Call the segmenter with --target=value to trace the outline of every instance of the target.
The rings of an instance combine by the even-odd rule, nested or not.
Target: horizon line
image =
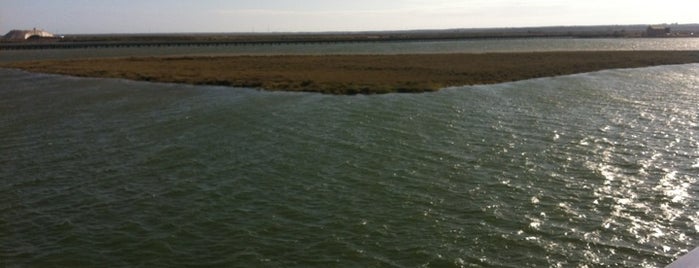
[[[178,32],[174,31],[152,32],[98,32],[72,33],[50,32],[60,35],[147,35],[151,34],[160,35],[165,35],[170,34],[174,35],[181,34],[326,34],[341,33],[345,34],[352,33],[380,33],[403,32],[411,32],[448,31],[471,30],[486,30],[509,29],[534,29],[557,28],[574,28],[597,27],[636,27],[643,26],[664,25],[673,26],[671,25],[699,26],[699,22],[687,23],[680,23],[676,22],[670,23],[644,23],[622,24],[602,24],[556,25],[532,26],[504,26],[482,27],[467,27],[445,28],[425,28],[403,29],[369,30],[339,30],[317,31],[257,31],[253,29],[252,31],[186,31]],[[49,31],[41,27],[33,27],[33,29]],[[29,30],[27,29],[19,29],[15,28],[8,31],[21,30]]]

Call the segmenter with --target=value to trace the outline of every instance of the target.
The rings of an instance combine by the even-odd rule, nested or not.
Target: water
[[[269,92],[221,87],[159,84],[110,79],[85,79],[0,69],[0,267],[51,266],[130,266],[375,267],[531,267],[664,266],[698,245],[699,221],[698,183],[699,175],[699,64],[608,71],[483,86],[457,87],[432,93],[367,96],[334,96],[304,93]],[[514,39],[494,40],[311,45],[145,48],[8,51],[0,52],[0,62],[37,59],[162,55],[311,54],[366,54],[588,50],[699,50],[699,39]]]
[[[335,96],[301,93],[268,92],[220,87],[161,84],[108,79],[84,79],[0,69],[0,262],[3,267],[46,266],[152,266],[353,267],[449,267],[606,266],[651,267],[666,265],[698,244],[699,222],[699,107],[699,64],[617,70],[493,85],[452,88],[433,93],[366,96]]]
[[[316,44],[256,45],[222,46],[211,46],[132,48],[57,49],[53,50],[10,50],[0,51],[0,62],[6,62],[28,60],[116,57],[139,56],[231,55],[310,54],[395,54],[418,53],[471,53],[504,52],[559,51],[640,50],[699,50],[699,38],[633,38],[629,39],[621,38],[589,38],[585,39],[569,38],[529,38],[525,39],[495,39],[440,41],[388,42]]]

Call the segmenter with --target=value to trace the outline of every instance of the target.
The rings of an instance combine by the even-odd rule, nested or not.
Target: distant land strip
[[[118,78],[145,81],[254,88],[273,90],[314,92],[330,94],[372,94],[398,92],[418,92],[435,91],[445,87],[482,84],[489,84],[620,68],[634,68],[661,65],[695,63],[699,62],[699,51],[576,51],[569,52],[492,53],[478,54],[414,54],[392,55],[302,55],[191,57],[150,57],[35,61],[0,64],[0,67],[21,69],[26,71],[86,77]]]
[[[381,31],[347,32],[294,32],[202,33],[180,33],[104,34],[77,34],[59,35],[49,38],[32,38],[28,40],[20,40],[0,37],[0,50],[61,49],[151,47],[208,46],[234,46],[300,44],[318,44],[374,42],[434,41],[455,40],[534,38],[622,38],[657,37],[670,38],[699,37],[699,24],[681,24],[661,25],[668,30],[660,35],[648,32],[649,25],[643,24],[631,25],[564,26],[498,28],[477,28],[417,30]]]

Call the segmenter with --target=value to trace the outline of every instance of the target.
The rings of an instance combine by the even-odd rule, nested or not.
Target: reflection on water
[[[60,49],[48,50],[9,50],[0,52],[0,62],[48,59],[65,59],[107,57],[153,56],[214,55],[242,55],[295,54],[395,54],[418,53],[471,53],[504,52],[557,51],[634,50],[699,50],[699,38],[669,38],[600,39],[588,38],[584,39],[564,38],[530,38],[525,39],[495,39],[473,40],[438,41],[386,42],[315,44],[252,45],[201,46],[135,48]]]
[[[418,266],[591,267],[595,266],[662,267],[697,245],[699,214],[697,176],[699,169],[699,71],[697,64],[608,71],[493,85],[452,88],[433,93],[368,96],[332,96],[302,93],[266,92],[221,87],[160,84],[104,79],[85,79],[0,70],[0,196],[0,230],[5,230],[0,249],[0,263],[9,266],[96,266],[105,262],[129,266]]]

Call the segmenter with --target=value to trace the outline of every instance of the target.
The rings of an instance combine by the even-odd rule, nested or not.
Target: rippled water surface
[[[699,65],[681,65],[599,72],[494,85],[453,88],[434,93],[347,96],[270,92],[220,87],[159,84],[118,80],[73,78],[0,69],[0,263],[3,267],[28,266],[172,266],[176,265],[286,267],[370,266],[431,267],[663,266],[697,245],[699,234],[699,105]]]
[[[107,57],[148,56],[223,55],[259,55],[282,54],[395,54],[424,53],[478,53],[501,52],[564,51],[602,51],[631,50],[699,50],[699,38],[544,38],[526,38],[522,39],[489,39],[438,41],[375,42],[357,43],[303,44],[196,46],[103,48],[71,49],[23,50],[7,50],[0,52],[0,62],[6,62],[32,60],[55,59],[96,58]]]

